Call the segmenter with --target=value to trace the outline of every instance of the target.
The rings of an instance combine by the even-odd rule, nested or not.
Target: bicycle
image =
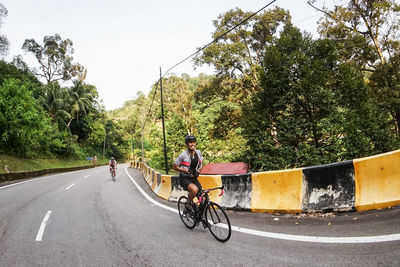
[[[116,169],[113,167],[112,166],[111,175],[112,179],[115,183],[116,179],[115,181],[116,173]]]
[[[203,227],[209,229],[211,233],[217,240],[221,242],[225,242],[229,240],[231,235],[231,225],[228,217],[225,211],[221,206],[214,202],[210,201],[208,194],[209,192],[214,190],[221,189],[220,197],[224,192],[224,188],[223,186],[200,191],[197,196],[199,205],[196,204],[192,205],[187,205],[189,199],[185,196],[181,196],[178,201],[178,209],[179,215],[182,221],[187,228],[192,229],[202,223]]]

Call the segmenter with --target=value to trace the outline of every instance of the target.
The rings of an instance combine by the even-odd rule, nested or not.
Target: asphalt
[[[183,225],[177,213],[160,207],[149,201],[132,182],[125,170],[126,164],[119,167],[116,182],[112,182],[106,167],[47,176],[0,188],[0,266],[202,266],[206,265],[221,266],[368,266],[400,266],[400,241],[364,243],[325,243],[287,240],[275,237],[274,238],[234,231],[230,240],[224,244],[216,241],[207,229],[200,227],[190,230]],[[397,207],[378,211],[304,215],[300,214],[271,214],[228,211],[231,224],[242,229],[257,230],[264,233],[275,233],[291,236],[343,237],[357,237],[391,235],[400,234],[400,208]],[[162,200],[155,195],[144,180],[140,171],[132,169],[126,169],[130,175],[149,196],[159,203],[176,209],[176,204]],[[35,241],[44,217],[51,210],[41,241]]]

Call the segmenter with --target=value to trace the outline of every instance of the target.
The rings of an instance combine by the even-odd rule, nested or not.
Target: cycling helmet
[[[114,156],[113,158],[112,156],[110,160],[114,160]]]
[[[188,144],[190,142],[196,142],[196,137],[192,135],[187,135],[185,138],[185,144]]]

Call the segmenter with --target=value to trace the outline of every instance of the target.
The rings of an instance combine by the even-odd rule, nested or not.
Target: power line
[[[149,109],[146,115],[146,118],[144,124],[144,126],[146,122],[151,110],[153,103],[158,87],[159,84],[162,78],[164,77],[173,69],[187,60],[196,55],[200,52],[226,35],[238,27],[243,24],[263,10],[268,7],[272,4],[278,0],[273,0],[266,5],[261,8],[257,11],[229,29],[225,32],[219,36],[217,37],[207,44],[200,48],[195,52],[188,56],[171,67],[160,77],[157,82],[155,91],[154,92],[152,101]]]
[[[151,104],[146,115],[145,120],[143,124],[143,129],[145,125],[150,114],[150,112],[152,108],[156,93],[157,93],[157,91],[160,79],[159,81],[157,81],[155,90],[154,91],[153,97],[151,103]]]
[[[274,0],[269,3],[257,11],[228,30],[221,35],[215,38],[214,40],[207,44],[202,47],[195,52],[190,55],[184,59],[177,63],[171,67],[163,74],[161,78],[165,77],[166,73],[167,74],[173,69],[198,53],[217,41],[247,21],[269,6],[275,2],[277,1],[275,0]]]

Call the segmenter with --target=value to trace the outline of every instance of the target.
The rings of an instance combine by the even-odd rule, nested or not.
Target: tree
[[[97,92],[93,86],[79,82],[75,82],[73,86],[69,90],[69,97],[70,101],[69,105],[71,118],[67,125],[69,126],[73,120],[79,121],[79,116],[88,114],[88,113],[93,110],[93,105],[97,96]]]
[[[73,42],[69,39],[61,39],[60,35],[56,34],[51,36],[45,36],[43,40],[43,46],[39,45],[34,39],[26,39],[22,47],[23,50],[27,52],[33,53],[38,61],[40,70],[41,72],[35,73],[39,76],[44,78],[48,84],[54,81],[62,80],[66,81],[76,76],[79,81],[83,81],[86,75],[86,71],[83,66],[77,63],[73,63],[73,56],[72,58],[73,50]]]
[[[376,70],[369,78],[369,84],[376,99],[376,104],[380,109],[384,111],[383,113],[388,115],[389,120],[391,121],[395,132],[398,137],[400,137],[400,51],[391,57],[389,62],[380,64],[377,65]]]
[[[44,107],[49,113],[54,123],[57,123],[59,130],[65,130],[69,129],[67,123],[71,118],[71,114],[68,112],[69,108],[69,102],[68,104],[69,97],[69,92],[65,88],[61,88],[57,82],[52,82],[45,86],[45,91],[44,96],[42,99],[42,103]]]
[[[199,65],[205,64],[212,65],[216,70],[216,76],[221,79],[221,85],[225,85],[234,89],[233,92],[240,101],[250,96],[259,89],[258,76],[258,69],[263,59],[265,46],[271,42],[279,27],[290,21],[290,16],[287,12],[277,6],[275,9],[266,11],[260,15],[256,15],[229,33],[222,37],[221,36],[228,30],[253,14],[239,9],[231,10],[219,16],[217,20],[213,21],[215,28],[213,38],[217,40],[201,52],[195,59],[195,63]]]
[[[9,46],[9,42],[6,36],[4,35],[0,35],[0,54],[5,55],[8,51]],[[3,19],[8,15],[8,11],[2,3],[0,3],[0,28],[3,21]]]
[[[330,10],[325,4],[325,1],[313,0],[308,1],[310,6],[326,15],[320,22],[319,30],[322,35],[332,39],[336,40],[338,45],[342,47],[341,51],[346,60],[355,59],[363,63],[362,67],[365,69],[375,68],[375,63],[378,59],[383,65],[387,60],[388,56],[399,49],[400,44],[399,40],[400,14],[400,5],[394,0],[384,0],[380,1],[364,0],[354,0],[346,1],[348,6],[334,4]]]
[[[325,39],[312,40],[309,34],[301,34],[299,30],[291,25],[286,25],[279,38],[267,47],[261,73],[261,85],[263,89],[253,97],[245,113],[243,124],[244,134],[248,142],[248,149],[244,154],[255,169],[279,169],[322,164],[365,156],[383,151],[390,148],[391,137],[390,130],[385,121],[374,106],[363,76],[361,71],[348,63],[340,63],[335,43],[331,40]]]
[[[9,154],[14,154],[19,156],[32,157],[38,155],[47,156],[51,155],[52,151],[59,148],[63,145],[57,137],[57,131],[51,124],[50,119],[32,97],[27,84],[18,80],[10,79],[3,82],[0,88],[0,151]]]

